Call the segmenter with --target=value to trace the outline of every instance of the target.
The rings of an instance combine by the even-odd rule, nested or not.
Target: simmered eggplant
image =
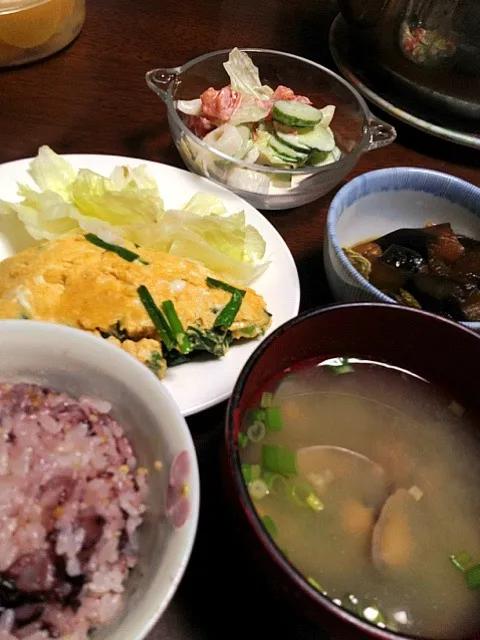
[[[383,262],[388,265],[409,273],[412,274],[416,273],[424,263],[424,259],[418,252],[403,246],[395,244],[391,244],[384,252],[380,259]]]
[[[421,254],[425,260],[428,256],[428,246],[431,241],[438,236],[442,235],[453,234],[450,223],[441,223],[443,224],[433,225],[423,228],[404,228],[389,233],[373,241],[380,246],[384,252],[390,245],[395,244],[408,248]]]
[[[469,282],[478,283],[480,280],[480,246],[477,247],[469,248],[465,252],[455,263],[452,268],[452,273],[455,278],[464,282]]]
[[[457,320],[480,321],[480,240],[456,234],[448,222],[419,229],[402,228],[370,241],[358,244],[352,249],[371,263],[371,270],[367,278],[375,286],[401,303],[422,308]]]

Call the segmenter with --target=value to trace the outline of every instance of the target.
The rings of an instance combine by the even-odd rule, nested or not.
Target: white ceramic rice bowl
[[[132,445],[139,465],[149,469],[149,495],[143,524],[139,531],[139,546],[138,563],[126,581],[125,605],[122,615],[113,623],[92,632],[93,640],[140,640],[146,636],[165,609],[176,591],[189,559],[197,529],[199,505],[199,477],[195,448],[186,423],[173,399],[163,385],[148,369],[122,350],[86,332],[60,325],[27,320],[2,320],[0,324],[0,382],[28,382],[46,386],[73,396],[87,395],[100,398],[112,403],[112,414],[123,428]],[[165,493],[168,483],[170,466],[175,456],[182,451],[187,451],[190,459],[190,470],[186,481],[189,488],[190,513],[184,525],[176,531],[165,513]],[[155,470],[154,461],[162,461],[162,470]]]

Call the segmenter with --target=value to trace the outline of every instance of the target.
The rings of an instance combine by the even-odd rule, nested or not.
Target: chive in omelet
[[[159,377],[163,377],[167,366],[188,361],[196,351],[208,352],[217,357],[226,353],[232,340],[243,338],[251,339],[264,334],[272,322],[262,296],[251,289],[226,282],[199,263],[174,255],[128,245],[122,248],[104,242],[95,236],[88,235],[59,239],[30,248],[0,263],[0,319],[22,318],[63,324],[88,331],[117,345],[151,368]]]

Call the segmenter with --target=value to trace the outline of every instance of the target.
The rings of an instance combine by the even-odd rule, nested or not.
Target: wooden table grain
[[[69,48],[46,60],[24,67],[0,72],[0,163],[35,155],[40,144],[48,144],[57,152],[114,154],[131,156],[183,166],[169,136],[165,107],[146,86],[143,76],[149,68],[175,66],[205,52],[236,46],[270,48],[294,53],[335,68],[328,52],[328,29],[338,10],[333,0],[239,0],[87,0],[87,19],[81,35]],[[224,640],[274,638],[293,640],[328,637],[267,593],[246,552],[237,548],[223,496],[218,460],[225,409],[224,403],[188,420],[198,453],[202,486],[201,512],[197,539],[189,566],[176,595],[148,640]],[[396,126],[399,137],[393,145],[364,155],[350,177],[377,168],[396,166],[420,166],[451,173],[480,186],[480,153],[424,135],[377,112]],[[334,192],[315,202],[292,210],[265,214],[288,243],[299,269],[302,292],[302,310],[331,301],[323,272],[321,250],[327,209]]]

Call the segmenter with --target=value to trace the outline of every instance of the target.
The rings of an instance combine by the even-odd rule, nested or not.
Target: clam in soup
[[[420,377],[384,364],[346,358],[333,358],[320,362],[309,361],[283,373],[258,395],[257,404],[247,411],[237,441],[246,486],[264,526],[277,545],[309,583],[339,605],[374,624],[406,634],[449,640],[472,637],[480,626],[480,430],[468,410]]]

